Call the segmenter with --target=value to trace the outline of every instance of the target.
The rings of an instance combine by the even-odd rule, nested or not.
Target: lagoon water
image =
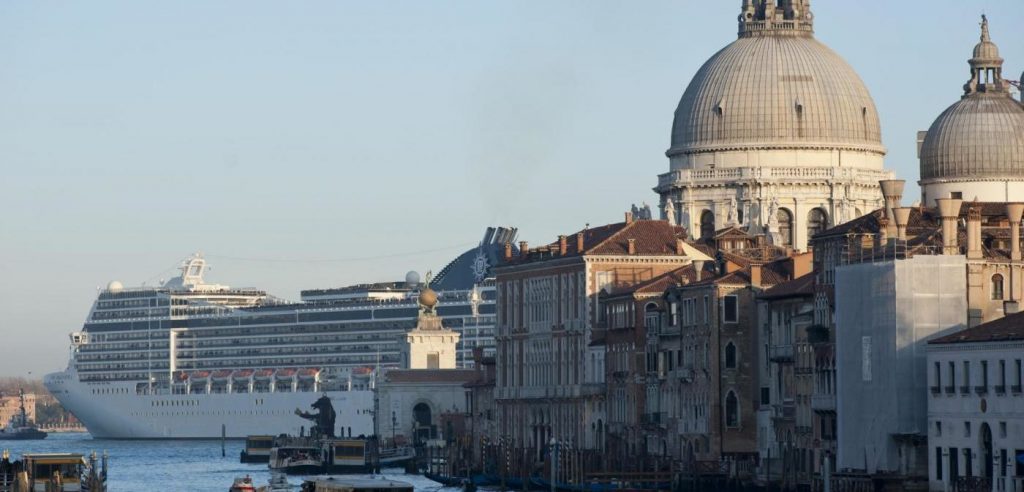
[[[50,434],[47,439],[38,441],[0,441],[0,449],[10,450],[13,459],[24,453],[66,452],[88,454],[95,451],[99,457],[105,450],[109,456],[109,476],[108,483],[110,492],[172,491],[177,492],[223,492],[228,490],[235,477],[251,475],[257,485],[267,485],[270,476],[265,464],[239,464],[239,456],[245,444],[241,441],[226,441],[226,456],[222,456],[221,442],[217,440],[144,441],[96,440],[83,433]],[[383,476],[413,484],[417,491],[437,491],[454,492],[459,489],[445,488],[421,476],[406,475],[400,470],[385,470]],[[303,477],[288,477],[297,491]]]

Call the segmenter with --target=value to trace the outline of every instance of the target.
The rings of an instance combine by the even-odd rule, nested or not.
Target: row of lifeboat
[[[292,379],[297,378],[314,380],[318,379],[321,372],[320,368],[294,368],[270,369],[259,369],[222,370],[214,371],[176,371],[174,375],[175,380],[181,382],[190,381],[194,383],[201,383],[209,380],[218,381],[226,381],[230,379],[241,380],[247,380],[251,378],[257,380],[268,380],[273,378],[282,379]]]

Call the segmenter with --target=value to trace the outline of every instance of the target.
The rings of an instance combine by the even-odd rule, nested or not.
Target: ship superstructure
[[[419,276],[411,272],[405,282],[360,285],[342,288],[302,291],[301,302],[286,302],[259,290],[205,283],[206,261],[199,253],[184,262],[179,276],[157,287],[127,288],[115,281],[100,292],[81,331],[71,333],[71,356],[67,370],[46,376],[47,387],[97,438],[185,438],[242,437],[251,434],[299,433],[304,422],[293,411],[307,406],[322,394],[328,395],[338,411],[341,436],[372,433],[374,370],[400,365],[400,339],[416,325]],[[515,229],[489,229],[480,245],[456,259],[431,283],[440,298],[438,311],[446,326],[461,333],[460,364],[468,365],[475,346],[493,351],[494,286],[490,268],[500,262],[505,245],[513,241]]]

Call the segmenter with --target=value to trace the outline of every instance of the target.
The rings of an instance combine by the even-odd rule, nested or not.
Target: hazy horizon
[[[207,280],[234,286],[254,286],[293,300],[300,289],[402,279],[407,270],[435,270],[480,240],[487,225],[518,226],[521,238],[537,245],[584,226],[619,221],[632,203],[657,205],[656,176],[668,170],[667,150],[674,109],[692,76],[707,58],[735,39],[740,0],[710,2],[651,0],[641,3],[605,0],[477,2],[467,0],[367,2],[313,0],[287,4],[268,0],[158,3],[121,0],[63,3],[8,0],[0,8],[0,158],[6,179],[0,197],[0,376],[39,376],[66,366],[68,333],[80,329],[99,287],[114,279],[133,286],[169,278],[180,260],[202,250],[214,267]],[[915,136],[961,96],[982,12],[989,14],[993,38],[1006,60],[1004,75],[1015,80],[1024,69],[1024,49],[1016,26],[1024,25],[1024,8],[1018,0],[814,2],[817,37],[845,58],[861,75],[875,99],[882,120],[887,166],[909,182],[905,202],[917,201]]]

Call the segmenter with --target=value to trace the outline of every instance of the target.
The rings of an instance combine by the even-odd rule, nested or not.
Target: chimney
[[[625,215],[625,222],[627,225],[632,223],[634,218],[632,212],[626,212]]]
[[[1020,232],[1022,216],[1024,213],[1024,203],[1007,203],[1007,215],[1009,220],[1010,226],[1011,256],[1011,261],[1021,261],[1022,259],[1020,240]]]
[[[904,242],[908,240],[906,231],[911,213],[913,209],[908,207],[901,207],[893,209],[893,213],[895,218],[897,234],[897,239]]]
[[[751,281],[751,286],[758,288],[762,287],[762,265],[752,265],[750,273]]]
[[[983,257],[981,231],[981,214],[979,209],[975,208],[975,206],[971,206],[968,210],[967,229],[967,236],[968,250],[967,255],[968,259],[980,259]]]
[[[695,278],[698,283],[702,280],[702,275],[705,264],[705,260],[694,260],[693,264],[695,268]]]
[[[635,255],[636,253],[636,240],[632,238],[631,238],[627,240],[628,244],[628,254],[631,255]]]
[[[896,231],[895,217],[893,211],[896,208],[900,207],[905,186],[905,180],[883,180],[879,182],[885,202],[885,215],[889,222],[889,229],[886,233],[890,236],[894,235]]]
[[[504,259],[509,262],[512,258],[512,246],[511,242],[505,242],[504,247]]]
[[[889,236],[888,232],[890,227],[889,225],[890,221],[886,217],[882,217],[879,221],[879,230],[876,236],[876,242],[875,249],[882,250],[888,245]]]
[[[567,236],[563,235],[559,235],[559,252],[561,256],[565,256],[567,253],[568,244],[567,241]]]
[[[528,242],[524,241],[519,241],[520,256],[524,258],[528,257],[529,250],[528,246]]]
[[[943,255],[955,255],[959,254],[959,250],[957,238],[957,222],[962,204],[962,199],[946,198],[940,198],[935,200],[938,206],[938,210],[941,220],[943,251]]]
[[[583,254],[585,247],[584,235],[581,231],[580,233],[578,233],[576,238],[577,244],[577,253],[579,254]]]
[[[684,256],[686,254],[684,246],[685,243],[683,239],[678,239],[677,237],[676,242],[675,249],[676,255],[680,256]]]

